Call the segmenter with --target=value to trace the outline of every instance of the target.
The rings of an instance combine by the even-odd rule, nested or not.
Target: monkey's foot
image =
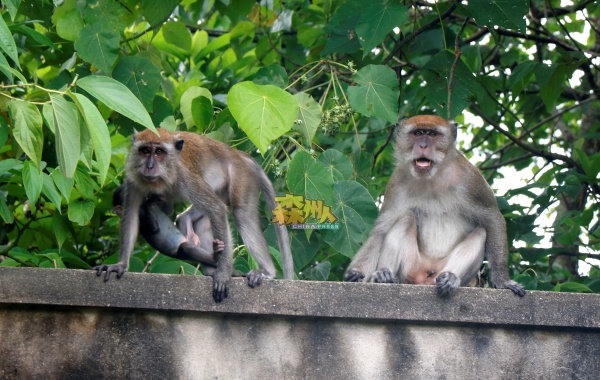
[[[526,291],[522,285],[512,280],[508,280],[510,281],[505,282],[503,286],[504,288],[509,289],[515,294],[521,297],[523,297],[526,293]]]
[[[355,269],[349,269],[345,274],[343,280],[345,282],[357,282],[362,281],[362,280],[365,276],[363,273]]]
[[[216,239],[214,240],[213,241],[213,250],[215,254],[223,252],[225,248],[225,244],[223,241]]]
[[[93,267],[92,270],[96,271],[97,276],[100,276],[104,270],[106,273],[104,279],[106,283],[110,278],[111,273],[115,271],[117,279],[119,279],[123,276],[126,271],[125,265],[117,263],[119,264],[105,265],[104,264]]]
[[[263,279],[268,278],[267,276],[263,274],[260,270],[252,270],[245,275],[247,279],[247,284],[252,288],[262,285]]]
[[[378,270],[369,276],[369,282],[380,283],[398,283],[398,280],[393,274],[389,268],[383,268],[379,270]]]
[[[438,295],[442,297],[448,297],[454,294],[459,287],[460,286],[460,282],[456,275],[450,272],[441,272],[437,277],[435,281]]]
[[[224,299],[228,297],[228,288],[229,276],[225,279],[219,279],[216,272],[213,276],[213,298],[215,302],[219,303],[223,301]]]

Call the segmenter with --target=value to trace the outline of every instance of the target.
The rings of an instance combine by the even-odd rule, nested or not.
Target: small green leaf
[[[95,206],[93,201],[89,200],[76,200],[68,203],[68,216],[69,220],[76,223],[81,226],[87,224],[91,219],[93,215]]]
[[[68,238],[71,233],[72,226],[67,217],[58,213],[55,213],[52,218],[52,222],[53,228],[56,238],[58,245],[59,250],[61,249],[64,242]]]
[[[293,129],[301,134],[304,139],[306,144],[310,145],[321,121],[322,113],[321,107],[311,96],[304,92],[300,92],[294,95],[298,101],[299,109],[297,120],[294,123]]]
[[[358,85],[349,87],[347,91],[349,100],[352,107],[357,111],[366,116],[374,116],[395,124],[398,119],[398,101],[399,93],[398,82],[395,71],[388,67],[380,65],[367,65],[358,71],[355,75],[354,79]]]
[[[2,17],[0,17],[0,49],[6,53],[14,62],[20,68],[17,48],[14,40],[12,34],[7,25]]]
[[[12,21],[14,21],[16,15],[18,11],[19,6],[21,2],[21,0],[4,0],[1,2],[3,2],[7,9],[10,15]]]
[[[303,271],[304,279],[312,281],[326,281],[330,273],[331,269],[331,264],[328,260],[317,264],[313,267],[308,268]]]
[[[336,250],[345,256],[352,258],[358,250],[363,242],[367,239],[378,213],[377,208],[373,199],[366,188],[354,181],[337,181],[334,186],[335,192],[335,205],[332,212],[339,218],[340,228],[336,230],[327,230],[323,231],[323,239]]]
[[[62,173],[58,167],[52,172],[51,176],[54,182],[64,198],[68,202],[70,198],[70,193],[73,188],[74,184],[74,178],[66,178]]]
[[[6,195],[1,193],[0,194],[0,215],[6,224],[12,224],[14,221],[14,216],[9,207],[7,203]]]
[[[196,86],[192,86],[186,90],[181,97],[180,104],[180,110],[187,128],[188,130],[194,126],[194,120],[192,110],[192,103],[193,99],[200,97],[204,97],[208,99],[211,103],[211,111],[212,109],[212,94],[208,89],[201,87]]]
[[[61,171],[68,178],[72,177],[79,161],[79,157],[81,153],[80,136],[80,128],[81,128],[78,110],[75,104],[66,101],[63,96],[52,93],[50,97],[53,106],[55,127],[55,136],[57,157]]]
[[[106,106],[140,124],[151,130],[157,132],[148,113],[139,99],[123,84],[109,77],[92,75],[79,79],[77,85],[99,100],[103,102]]]
[[[303,195],[306,199],[317,200],[323,200],[326,205],[333,206],[334,198],[333,187],[334,183],[331,176],[323,165],[305,152],[297,152],[289,166],[286,182],[291,192],[295,195]]]
[[[74,45],[79,56],[84,60],[93,64],[105,73],[110,73],[112,70],[112,66],[116,60],[118,55],[120,38],[118,33],[104,30],[102,24],[97,23],[90,25],[86,25],[81,31]]]
[[[44,144],[43,141],[42,118],[38,108],[34,105],[28,102],[12,99],[9,105],[10,116],[13,121],[13,135],[18,144],[32,161],[39,167],[41,162],[42,150]]]
[[[188,57],[191,49],[192,39],[189,31],[183,23],[171,21],[165,23],[151,43],[159,49],[176,57],[181,60],[182,60]]]
[[[204,131],[210,124],[214,116],[214,112],[211,100],[209,98],[202,96],[192,99],[192,115],[194,123],[200,132]]]
[[[36,204],[43,187],[43,178],[41,170],[30,161],[25,161],[23,169],[23,176],[22,180],[25,191],[29,200],[32,205]]]
[[[71,92],[71,96],[83,117],[92,141],[99,170],[99,183],[103,186],[110,165],[111,153],[111,143],[109,131],[104,119],[98,110],[88,98],[83,95]]]
[[[281,66],[277,64],[272,64],[263,67],[257,71],[252,80],[255,83],[259,85],[266,85],[271,84],[283,89],[287,87],[289,83],[289,79],[286,70]]]
[[[321,163],[326,169],[330,174],[333,181],[349,180],[352,177],[354,170],[352,163],[348,157],[340,152],[334,149],[327,149],[322,155],[317,158],[317,161]]]
[[[590,288],[583,284],[574,282],[564,282],[566,283],[561,283],[557,284],[555,289],[556,291],[565,292],[571,292],[588,293],[592,293],[592,290]]]
[[[86,199],[94,199],[95,191],[99,190],[99,189],[96,183],[91,177],[88,171],[81,167],[76,170],[74,175],[75,185],[81,196]]]
[[[251,82],[239,82],[232,87],[227,97],[227,103],[232,114],[242,129],[263,155],[267,150],[271,142],[290,130],[298,113],[298,102],[291,94],[273,85],[267,85],[261,86]]]
[[[73,4],[64,3],[55,10],[52,16],[52,21],[56,26],[56,31],[59,36],[69,41],[75,41],[79,38],[80,33],[84,26],[80,11],[75,8],[75,2],[70,2]]]
[[[34,40],[36,42],[42,45],[44,45],[54,49],[59,49],[49,38],[33,29],[24,25],[18,25],[14,30],[18,31]]]
[[[112,75],[113,78],[126,85],[131,91],[144,105],[149,112],[152,112],[154,99],[160,87],[162,78],[159,69],[147,58],[136,56],[126,56],[119,60],[114,69]]]
[[[62,199],[60,194],[55,184],[50,176],[42,171],[43,181],[43,192],[52,202],[55,206],[57,211],[61,214],[61,209]]]

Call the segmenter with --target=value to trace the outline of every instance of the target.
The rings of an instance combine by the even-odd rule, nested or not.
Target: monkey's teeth
[[[424,158],[420,158],[420,159],[415,160],[415,165],[419,167],[424,168],[428,167],[432,165],[432,161]]]

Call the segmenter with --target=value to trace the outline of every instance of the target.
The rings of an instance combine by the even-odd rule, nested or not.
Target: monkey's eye
[[[421,130],[416,130],[415,132],[414,130],[414,135],[416,136],[420,136],[424,134],[425,133]]]
[[[436,131],[429,131],[428,134],[429,136],[434,137],[438,134],[437,133]]]
[[[161,148],[157,148],[155,151],[155,154],[160,155],[166,152]]]
[[[146,147],[141,147],[139,150],[140,153],[146,155],[151,153],[151,152],[150,148]]]

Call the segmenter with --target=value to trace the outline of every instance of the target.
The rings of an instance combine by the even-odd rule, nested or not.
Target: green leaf
[[[18,57],[18,53],[16,45],[14,40],[12,34],[7,25],[2,17],[0,17],[0,49],[6,53],[16,64],[20,69],[20,65]]]
[[[13,169],[20,171],[22,170],[23,164],[18,160],[10,158],[6,159],[4,159],[0,160],[0,175],[1,175]]]
[[[374,116],[395,124],[398,119],[398,99],[399,95],[398,82],[395,71],[389,67],[378,65],[367,65],[361,69],[355,74],[354,79],[358,85],[349,87],[347,91],[349,101],[352,107],[357,111],[366,116]]]
[[[44,143],[42,125],[42,117],[37,107],[31,103],[14,99],[10,101],[9,106],[10,116],[13,121],[13,136],[19,145],[31,160],[40,168],[42,151]]]
[[[99,100],[103,102],[106,106],[140,124],[151,130],[157,132],[148,113],[138,98],[123,84],[109,77],[92,75],[79,79],[77,85]]]
[[[95,181],[91,177],[88,171],[80,167],[76,171],[74,175],[75,185],[81,196],[82,197],[89,200],[94,199],[95,193],[99,189]]]
[[[69,252],[63,250],[59,253],[63,262],[68,264],[72,267],[79,269],[91,269],[91,266],[77,256]],[[71,228],[71,225],[65,217],[64,223],[67,224],[65,227]]]
[[[49,38],[33,29],[24,25],[20,25],[13,29],[18,31],[34,40],[36,42],[54,49],[59,49]]]
[[[90,25],[98,23],[102,25],[102,31],[120,33],[134,20],[135,16],[123,4],[119,2],[99,0],[88,1],[85,10],[85,22]]]
[[[52,202],[55,206],[57,211],[61,214],[61,209],[62,199],[60,194],[54,182],[51,177],[47,174],[42,172],[43,180],[43,192]]]
[[[331,269],[331,264],[328,260],[315,265],[314,267],[310,267],[303,271],[304,279],[312,281],[326,281],[330,273]]]
[[[52,222],[53,228],[56,238],[58,244],[58,248],[61,249],[64,242],[68,238],[71,233],[72,226],[67,217],[67,216],[59,214],[60,213],[55,213],[52,217]]]
[[[356,27],[356,33],[359,39],[359,42],[363,49],[363,58],[370,54],[372,49],[379,45],[384,39],[394,28],[403,24],[407,17],[407,13],[408,7],[403,5],[397,4],[384,0],[372,4],[366,12],[362,13]]]
[[[126,56],[119,60],[114,69],[112,75],[113,78],[126,85],[131,91],[142,103],[149,112],[152,112],[154,99],[159,88],[162,80],[159,69],[147,58],[136,56]]]
[[[192,103],[193,99],[200,97],[206,97],[210,102],[212,111],[212,94],[208,89],[201,87],[196,86],[192,86],[185,91],[181,97],[180,104],[180,110],[187,128],[189,129],[193,127],[195,122],[194,117],[192,110]]]
[[[181,60],[183,60],[189,56],[192,40],[190,33],[183,23],[170,21],[164,24],[156,36],[152,41],[152,44],[161,50],[176,57]]]
[[[373,199],[366,188],[354,181],[339,181],[334,184],[335,198],[335,205],[332,212],[339,218],[340,228],[337,230],[326,230],[322,232],[323,238],[326,242],[343,255],[352,258],[358,250],[363,242],[367,239],[378,213],[377,208]]]
[[[81,226],[86,225],[91,219],[93,215],[95,206],[93,201],[89,200],[76,200],[68,203],[68,216],[69,220]]]
[[[78,38],[84,26],[80,11],[76,7],[75,1],[70,4],[67,2],[57,8],[52,15],[52,21],[56,26],[56,31],[59,36],[69,41],[76,41]]]
[[[58,167],[52,172],[51,176],[54,182],[64,198],[69,202],[71,190],[73,189],[74,183],[74,178],[66,178],[62,173]]]
[[[0,194],[0,215],[6,224],[12,224],[14,221],[14,216],[9,207],[7,203],[6,195],[1,193]]]
[[[298,113],[298,102],[291,94],[273,85],[267,85],[261,86],[251,82],[239,82],[232,87],[227,97],[227,103],[232,114],[242,129],[263,155],[267,150],[271,142],[290,130]]]
[[[333,15],[330,22],[324,29],[325,33],[328,34],[325,46],[320,56],[325,56],[334,53],[352,53],[360,50],[360,44],[356,34],[355,27],[359,21],[364,10],[369,8],[370,1],[348,1],[341,5]]]
[[[23,169],[23,176],[22,180],[24,188],[31,205],[35,206],[42,190],[43,184],[43,178],[41,170],[30,161],[25,161]]]
[[[14,21],[16,15],[18,11],[19,6],[21,2],[21,0],[3,0],[2,2],[6,7],[10,15],[12,21]]]
[[[540,84],[540,95],[546,107],[547,112],[552,112],[555,104],[562,92],[566,79],[566,73],[563,65],[549,65],[552,70],[549,76],[542,74],[541,76],[536,70],[536,78]],[[538,65],[538,69],[542,66],[546,65]],[[543,71],[546,75],[547,71]],[[542,75],[544,79],[541,79]]]
[[[334,149],[327,149],[322,155],[317,158],[317,161],[321,163],[325,167],[333,181],[348,180],[352,177],[354,170],[352,163],[348,157],[340,152]]]
[[[513,70],[509,79],[509,86],[513,92],[513,98],[519,95],[527,85],[527,82],[531,76],[534,72],[539,63],[534,61],[524,62],[518,64]]]
[[[333,206],[334,198],[333,187],[334,183],[331,176],[323,165],[305,152],[297,152],[289,166],[286,182],[290,191],[295,195],[303,195],[306,199],[319,200],[323,200],[326,205]]]
[[[318,239],[309,240],[304,230],[290,230],[289,233],[290,242],[293,255],[294,266],[295,272],[301,271],[311,262],[319,248],[319,243]],[[272,224],[270,224],[265,231],[265,236],[270,247],[278,247],[277,235],[276,234]]]
[[[199,132],[203,132],[210,124],[213,118],[214,114],[213,106],[211,99],[204,96],[200,96],[193,99],[191,104],[192,108],[192,116],[194,123],[198,129]]]
[[[487,26],[491,28],[498,26],[508,29],[516,30],[525,34],[526,26],[525,17],[529,10],[529,2],[526,0],[469,0],[466,9],[467,13],[476,20],[477,24],[481,26]]]
[[[592,293],[592,290],[590,288],[583,284],[574,282],[564,282],[566,283],[561,283],[557,284],[555,289],[556,291],[565,292],[573,292],[588,293]]]
[[[435,55],[423,68],[423,76],[427,82],[425,89],[425,94],[430,103],[434,106],[438,114],[447,117],[448,89],[448,84],[450,77],[450,72],[455,56],[447,50],[443,50]],[[452,98],[450,118],[451,119],[461,114],[464,109],[472,102],[472,100],[481,89],[473,75],[465,64],[459,59],[455,69],[452,84]]]
[[[81,128],[78,110],[75,104],[68,102],[60,95],[52,93],[50,97],[53,106],[55,127],[55,136],[57,157],[61,171],[67,178],[71,178],[75,172],[81,151],[80,138]]]
[[[142,13],[146,20],[151,26],[158,25],[166,20],[172,14],[174,9],[180,2],[180,0],[163,0],[159,1],[153,0],[142,0],[140,4],[142,11]]]
[[[74,93],[70,93],[71,96],[78,108],[84,120],[91,138],[99,171],[99,183],[103,185],[107,175],[110,164],[111,154],[111,143],[109,131],[104,119],[98,110],[88,98],[81,94]]]
[[[301,134],[304,139],[306,144],[309,145],[312,141],[320,123],[321,122],[322,112],[321,106],[313,99],[313,97],[304,92],[300,92],[294,95],[298,101],[299,109],[297,120],[294,123],[293,129]]]
[[[287,87],[289,83],[289,79],[286,70],[281,66],[277,64],[272,64],[263,67],[257,71],[252,80],[255,83],[259,85],[266,85],[271,84],[283,89]]]
[[[95,24],[91,25],[86,25],[81,31],[74,45],[79,56],[84,60],[93,64],[105,73],[111,73],[113,65],[117,58],[119,50],[119,34],[114,32],[104,30],[101,24]]]

